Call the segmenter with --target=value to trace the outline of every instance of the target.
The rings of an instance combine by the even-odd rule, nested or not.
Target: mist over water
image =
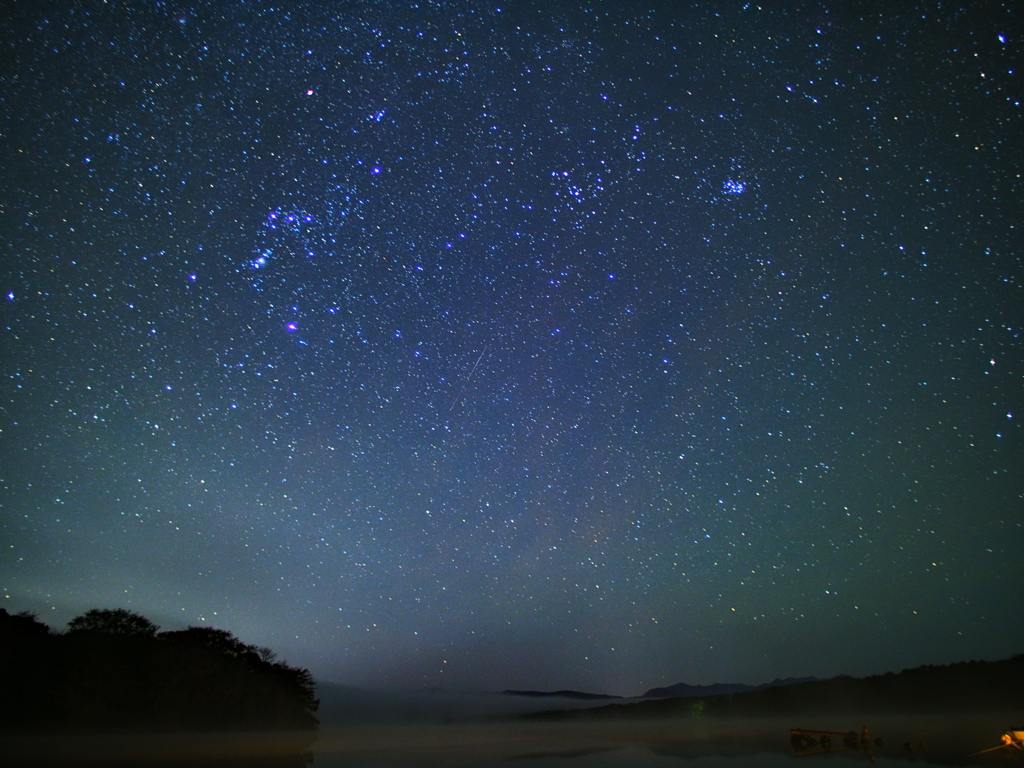
[[[957,766],[1001,766],[1010,762],[1004,751],[971,756],[973,752],[998,744],[1001,733],[1013,722],[1024,721],[1024,713],[970,716],[917,716],[874,718],[861,716],[788,719],[707,719],[553,723],[522,721],[433,724],[398,724],[329,728],[322,732],[315,748],[315,766],[344,766],[432,768],[442,766],[522,766],[530,768],[602,768],[606,766],[672,766],[736,768],[834,764],[891,765],[914,763]],[[859,731],[862,725],[869,726],[871,750],[834,748],[830,753],[798,756],[790,741],[790,727],[842,732]]]
[[[610,703],[607,699],[582,699],[552,696],[535,697],[487,691],[451,691],[434,689],[402,690],[366,689],[328,683],[320,683],[317,690],[320,703],[318,714],[323,727],[353,724],[417,723],[422,724],[510,717],[545,711],[591,708]],[[632,701],[628,699],[616,699],[618,703]]]

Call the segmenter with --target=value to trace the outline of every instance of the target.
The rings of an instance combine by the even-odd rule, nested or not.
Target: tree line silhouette
[[[844,675],[829,679],[719,695],[650,699],[638,703],[612,704],[591,709],[531,714],[523,717],[537,719],[570,720],[665,717],[744,717],[855,714],[879,714],[1005,712],[1020,710],[1024,688],[1024,654],[996,661],[970,661],[941,666],[927,665],[858,679]]]
[[[55,632],[31,613],[10,614],[0,607],[0,730],[123,731],[313,730],[318,726],[315,683],[309,671],[278,661],[272,650],[245,644],[226,630],[192,626],[182,630],[164,632],[142,615],[123,609],[92,609],[70,621],[65,632]]]

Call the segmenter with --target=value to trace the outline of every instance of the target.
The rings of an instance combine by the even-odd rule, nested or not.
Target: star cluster
[[[8,3],[0,29],[0,247],[3,302],[0,419],[0,581],[5,606],[60,624],[88,607],[130,607],[169,627],[208,621],[311,667],[319,677],[363,684],[602,689],[631,694],[656,685],[870,672],[1021,652],[1024,622],[1004,599],[1024,581],[1024,406],[1021,19],[1010,4],[825,5],[544,3]]]

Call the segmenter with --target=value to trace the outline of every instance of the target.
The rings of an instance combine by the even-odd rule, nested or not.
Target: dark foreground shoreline
[[[36,733],[20,735],[4,734],[0,751],[0,764],[14,768],[25,766],[63,766],[81,768],[92,766],[189,766],[193,768],[220,766],[243,766],[257,768],[297,768],[311,763],[316,734],[307,731],[294,731],[166,733]]]

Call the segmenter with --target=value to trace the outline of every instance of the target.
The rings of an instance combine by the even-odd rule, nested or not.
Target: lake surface
[[[856,718],[802,718],[801,722],[766,720],[736,721],[721,720],[582,723],[505,723],[380,726],[330,729],[321,733],[314,748],[314,765],[318,768],[377,768],[406,766],[413,768],[502,766],[509,768],[609,768],[613,766],[701,768],[762,768],[830,766],[909,764],[998,766],[1013,765],[1013,757],[1024,758],[1024,753],[1000,751],[974,756],[970,753],[997,745],[1002,732],[1024,718],[1024,713],[961,717],[876,718],[874,723]],[[870,749],[843,749],[838,739],[829,753],[816,746],[798,753],[790,742],[790,727],[859,733],[862,725],[868,725]]]
[[[868,717],[801,717],[799,721],[694,719],[596,722],[498,721],[441,723],[354,723],[324,727],[316,734],[213,734],[101,737],[3,737],[0,762],[7,766],[120,766],[288,768],[472,768],[665,768],[673,766],[680,768],[841,768],[858,764],[909,768],[907,764],[992,767],[1024,765],[1024,752],[1002,750],[971,756],[973,752],[997,745],[1004,730],[1024,724],[1024,712],[964,716]],[[870,749],[843,749],[837,738],[834,749],[827,753],[816,746],[799,754],[790,742],[790,727],[859,734],[862,724],[869,728]]]

